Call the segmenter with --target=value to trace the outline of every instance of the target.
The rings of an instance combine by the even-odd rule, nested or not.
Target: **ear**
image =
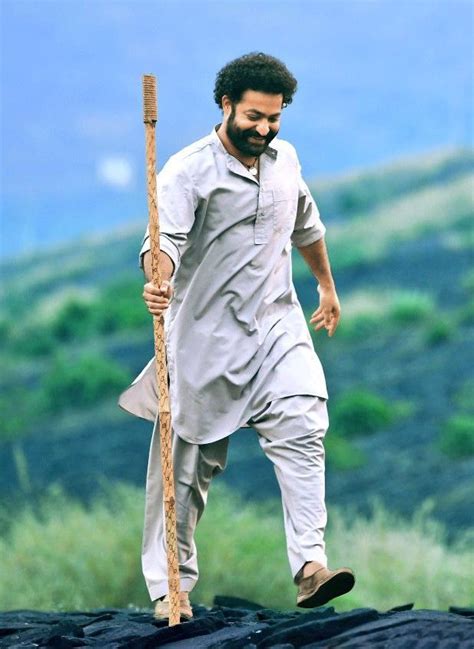
[[[232,102],[230,98],[226,95],[224,95],[221,100],[221,102],[223,113],[225,118],[229,117],[232,111]]]

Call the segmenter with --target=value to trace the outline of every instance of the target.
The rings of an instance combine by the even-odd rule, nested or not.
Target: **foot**
[[[165,595],[165,596],[157,600],[155,604],[154,618],[158,620],[168,620],[170,613],[170,604],[169,595]],[[180,620],[189,620],[193,618],[193,614],[188,594],[187,592],[179,592],[180,606]]]
[[[311,608],[321,606],[332,599],[348,592],[353,588],[355,581],[355,576],[351,569],[347,568],[342,568],[335,570],[330,570],[323,565],[315,561],[307,562],[295,579],[298,586],[297,601],[297,606],[305,608]]]

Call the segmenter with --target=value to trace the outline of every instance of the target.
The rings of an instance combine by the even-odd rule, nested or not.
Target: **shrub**
[[[12,323],[3,316],[0,320],[0,344],[5,345],[8,341],[10,337],[12,328]]]
[[[93,328],[94,309],[95,307],[93,303],[77,297],[70,297],[62,306],[54,318],[50,326],[52,336],[59,342],[68,342],[74,339],[85,338],[90,334]]]
[[[434,309],[434,302],[430,295],[414,291],[400,294],[396,296],[390,310],[391,317],[395,322],[403,324],[420,322],[433,313]]]
[[[152,322],[150,314],[147,310],[142,298],[143,286],[143,280],[138,278],[130,278],[126,276],[106,286],[102,292],[95,306],[95,312],[94,316],[96,329],[102,333],[107,333],[130,329],[135,329],[146,326],[150,327]]]
[[[438,439],[438,443],[441,450],[450,457],[454,459],[468,458],[474,456],[474,417],[467,414],[457,414],[452,417],[446,422],[445,427]]]
[[[378,314],[370,313],[363,313],[350,317],[342,318],[339,327],[338,325],[337,335],[342,338],[353,341],[359,340],[363,340],[372,335],[374,331],[380,329],[382,317]],[[383,323],[384,329],[385,327],[385,323]]]
[[[106,397],[115,394],[126,386],[129,378],[128,374],[121,366],[111,359],[87,353],[79,358],[68,358],[62,355],[56,357],[45,377],[41,386],[42,397],[47,405],[49,411],[54,412],[60,411],[70,408],[88,406],[100,401]]]
[[[45,356],[51,353],[57,344],[54,339],[51,330],[48,326],[39,323],[34,325],[30,323],[12,336],[11,346],[12,350],[25,357],[38,357]]]
[[[367,460],[365,454],[352,443],[340,435],[330,430],[325,436],[324,445],[326,453],[326,461],[329,467],[333,467],[340,470],[348,470],[358,468],[366,464]]]
[[[425,343],[429,346],[435,346],[443,343],[452,338],[454,333],[453,330],[453,324],[447,320],[439,318],[429,322],[424,335]]]
[[[30,409],[24,407],[22,390],[5,390],[0,396],[0,419],[2,424],[0,431],[0,441],[12,440],[22,435],[28,427],[30,415]],[[21,402],[23,407],[18,407]]]
[[[372,434],[391,424],[395,416],[395,408],[381,397],[363,389],[359,389],[345,394],[336,398],[331,410],[331,426],[341,435],[351,437]]]
[[[461,285],[466,292],[470,292],[474,291],[474,269],[470,269],[463,275],[461,281]],[[471,226],[472,228],[472,223]]]
[[[469,378],[464,380],[454,396],[454,400],[459,409],[463,410],[467,413],[469,412],[474,416],[474,378]]]
[[[474,301],[472,298],[458,310],[457,318],[459,325],[469,326],[474,324]]]

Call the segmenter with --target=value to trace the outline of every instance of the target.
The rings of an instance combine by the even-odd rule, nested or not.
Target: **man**
[[[297,606],[316,607],[352,589],[355,577],[350,569],[328,570],[324,536],[326,522],[323,439],[328,428],[326,383],[291,279],[291,247],[296,245],[319,282],[319,305],[310,319],[316,330],[325,328],[332,337],[339,321],[340,309],[324,241],[325,228],[309,189],[302,179],[296,153],[291,144],[277,137],[283,108],[291,102],[298,83],[282,62],[262,53],[251,53],[228,63],[217,75],[214,97],[223,114],[222,122],[207,136],[172,156],[158,176],[158,201],[160,213],[160,264],[164,279],[161,288],[151,283],[150,243],[147,229],[140,254],[140,262],[147,278],[142,295],[151,314],[165,317],[173,435],[182,618],[193,617],[188,597],[197,580],[198,571],[194,532],[205,505],[211,478],[225,468],[228,436],[242,426],[252,426],[257,431],[260,445],[274,466],[281,490],[288,557],[294,582],[298,587]],[[155,421],[148,465],[142,567],[151,599],[156,600],[155,617],[166,618],[169,613],[167,573],[157,415],[157,395],[154,358],[121,396],[119,404],[134,414]]]

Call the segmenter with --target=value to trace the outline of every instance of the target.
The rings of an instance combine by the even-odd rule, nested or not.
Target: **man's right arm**
[[[174,264],[170,257],[165,252],[161,250],[160,253],[160,268],[162,280],[169,281],[174,271]],[[152,282],[152,273],[151,254],[150,250],[144,253],[143,260],[143,270],[146,278],[148,282]]]
[[[158,198],[160,222],[160,270],[163,284],[159,287],[154,286],[152,282],[151,254],[150,249],[150,231],[148,225],[139,255],[139,263],[144,272],[147,282],[144,286],[143,297],[150,312],[154,315],[161,315],[168,306],[173,294],[170,279],[179,267],[181,254],[186,245],[188,235],[193,226],[198,201],[191,173],[181,159],[174,156],[165,164],[157,179]]]

